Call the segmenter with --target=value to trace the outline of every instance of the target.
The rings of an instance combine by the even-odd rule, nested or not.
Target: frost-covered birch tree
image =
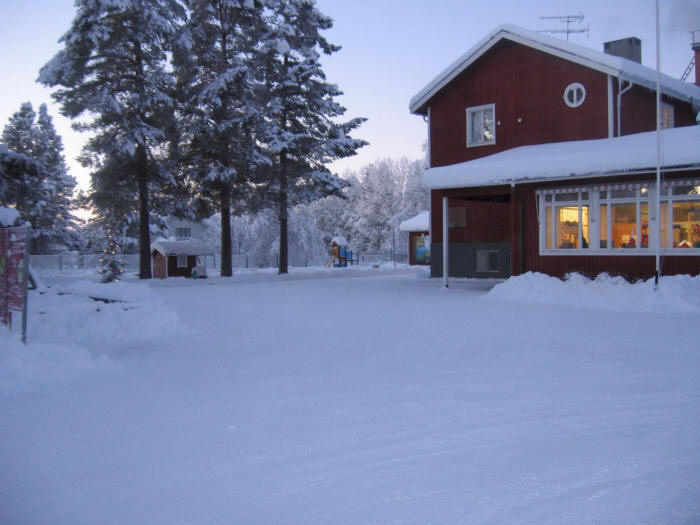
[[[56,132],[45,104],[40,105],[38,115],[27,101],[9,120],[2,133],[2,141],[10,151],[24,155],[37,163],[37,169],[26,171],[20,176],[8,179],[6,191],[0,191],[0,203],[14,205],[24,219],[30,223],[32,230],[31,248],[33,253],[46,253],[58,244],[68,248],[77,242],[75,218],[71,213],[73,191],[76,185],[76,179],[69,175],[63,154],[63,146],[61,138]]]
[[[218,211],[221,219],[221,276],[232,276],[231,241],[231,205],[250,199],[254,190],[250,177],[256,168],[268,160],[261,154],[258,137],[260,124],[262,120],[257,73],[260,63],[260,41],[265,29],[264,4],[259,0],[189,0],[190,17],[176,51],[176,61],[183,98],[184,158],[194,181],[200,210],[210,208]]]
[[[349,134],[365,120],[360,118],[341,123],[334,120],[344,114],[345,109],[333,99],[341,94],[339,87],[327,82],[319,60],[320,53],[331,54],[339,49],[324,38],[321,32],[332,27],[332,20],[317,9],[313,0],[267,0],[269,27],[266,37],[266,59],[264,72],[266,107],[266,126],[264,140],[273,166],[267,172],[267,184],[275,202],[280,229],[279,244],[279,273],[288,273],[288,211],[291,206],[328,195],[339,194],[345,185],[344,181],[330,172],[324,165],[335,159],[352,155],[366,142],[351,138]]]
[[[174,107],[173,94],[174,79],[167,62],[174,38],[185,15],[184,7],[179,0],[75,0],[77,12],[69,30],[60,40],[64,47],[41,69],[38,80],[45,85],[59,88],[53,95],[63,114],[73,119],[82,118],[74,126],[79,130],[92,133],[85,147],[87,161],[115,156],[126,160],[122,175],[138,196],[139,228],[140,278],[151,278],[150,255],[149,196],[169,174],[159,166],[158,158],[167,147],[165,129]]]

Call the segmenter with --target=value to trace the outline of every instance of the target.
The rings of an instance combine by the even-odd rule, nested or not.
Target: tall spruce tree
[[[30,103],[26,101],[9,120],[2,133],[2,141],[8,149],[31,158],[36,162],[38,169],[24,172],[22,176],[10,179],[7,191],[0,193],[0,203],[15,205],[23,218],[31,224],[32,232],[31,248],[33,253],[45,253],[57,244],[69,247],[76,243],[75,224],[71,211],[73,191],[77,181],[69,175],[63,154],[63,146],[61,138],[56,132],[45,104],[40,105],[38,116]]]
[[[269,9],[265,70],[266,127],[264,140],[273,165],[268,171],[268,186],[276,204],[280,230],[279,273],[288,273],[288,209],[295,204],[307,202],[326,195],[339,194],[345,185],[344,181],[330,172],[325,166],[330,161],[355,154],[366,142],[351,138],[348,134],[366,119],[358,118],[338,124],[334,119],[343,115],[346,109],[333,99],[342,94],[337,86],[327,82],[319,60],[321,52],[329,55],[338,50],[339,46],[331,45],[320,33],[332,26],[332,20],[318,11],[313,0],[267,0]]]
[[[193,177],[198,196],[199,210],[208,214],[218,209],[221,220],[221,276],[232,276],[231,223],[231,206],[243,197],[248,201],[251,197],[251,175],[256,167],[267,160],[260,152],[258,127],[262,119],[258,94],[256,73],[260,63],[260,40],[264,30],[264,6],[261,0],[189,0],[190,17],[176,54],[176,60],[183,97],[185,147],[183,155]]]
[[[164,171],[158,164],[158,156],[167,149],[166,129],[174,108],[173,97],[174,78],[167,66],[168,52],[186,14],[180,0],[76,0],[77,12],[70,29],[60,40],[64,48],[40,70],[39,82],[52,87],[61,86],[52,96],[61,104],[62,113],[71,118],[83,117],[75,126],[79,130],[93,133],[86,146],[87,159],[101,159],[117,156],[128,161],[124,163],[125,171],[121,174],[137,192],[139,205],[139,228],[140,278],[150,278],[150,193],[159,189]]]

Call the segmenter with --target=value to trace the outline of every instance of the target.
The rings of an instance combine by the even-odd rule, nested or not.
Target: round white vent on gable
[[[564,92],[563,98],[567,106],[574,108],[579,107],[584,101],[586,96],[586,92],[585,88],[582,84],[578,82],[574,82],[567,86]]]

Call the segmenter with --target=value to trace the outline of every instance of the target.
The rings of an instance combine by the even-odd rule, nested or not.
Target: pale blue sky
[[[372,143],[353,158],[337,162],[331,167],[339,172],[360,167],[382,157],[421,157],[427,129],[421,118],[409,114],[408,101],[436,75],[498,25],[515,24],[533,30],[564,27],[553,20],[541,20],[539,16],[585,14],[584,25],[590,24],[590,35],[571,34],[570,41],[601,51],[603,42],[631,36],[642,38],[643,64],[655,67],[655,43],[654,0],[570,0],[492,1],[453,0],[316,0],[320,10],[334,19],[334,27],[325,34],[331,42],[341,45],[342,50],[323,60],[328,80],[338,84],[346,94],[338,100],[348,109],[346,117],[364,116],[370,119],[355,135]],[[35,106],[50,101],[50,91],[35,84],[38,71],[59,49],[58,39],[69,27],[74,13],[73,0],[0,0],[0,72],[0,126],[4,126],[23,101],[30,100]],[[679,78],[692,57],[689,31],[700,28],[700,0],[661,0],[661,40],[662,72]],[[85,137],[70,130],[70,123],[58,114],[58,108],[50,107],[57,129],[63,137],[70,168],[82,187],[87,187],[90,175],[74,161]]]

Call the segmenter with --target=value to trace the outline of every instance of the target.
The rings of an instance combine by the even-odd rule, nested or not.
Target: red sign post
[[[0,322],[6,325],[12,324],[12,311],[21,311],[23,315],[23,332],[22,339],[26,342],[27,275],[28,269],[27,259],[28,255],[29,229],[25,227],[12,227],[8,228],[0,228]]]

